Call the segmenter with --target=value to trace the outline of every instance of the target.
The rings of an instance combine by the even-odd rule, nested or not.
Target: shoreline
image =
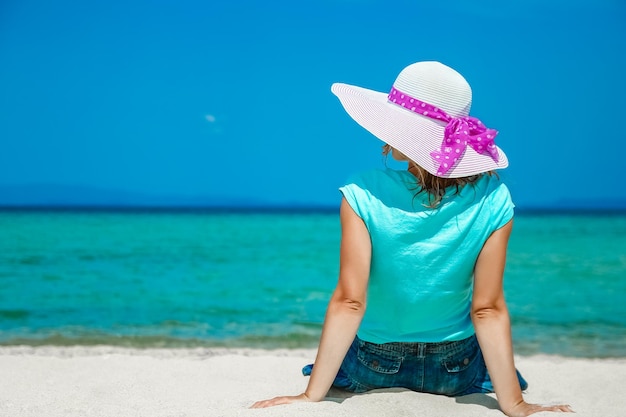
[[[146,356],[157,358],[169,358],[176,357],[200,359],[219,356],[238,355],[248,357],[263,356],[315,358],[317,348],[282,348],[240,347],[205,346],[193,347],[133,347],[103,344],[95,345],[0,345],[0,357],[9,355],[21,356],[25,355],[42,356],[50,356],[67,358],[88,356],[111,355]],[[626,357],[584,357],[545,353],[521,354],[516,353],[514,358],[522,360],[551,360],[557,362],[564,361],[605,362],[626,363]]]
[[[62,357],[66,358],[87,356],[112,355],[147,356],[157,358],[171,358],[176,357],[205,359],[210,357],[230,355],[292,357],[314,358],[318,348],[301,347],[297,348],[286,347],[282,348],[250,347],[197,346],[183,347],[140,347],[100,344],[95,345],[0,345],[0,356],[21,356],[25,355]],[[551,360],[557,362],[564,361],[605,362],[626,363],[626,357],[607,356],[589,357],[544,353],[537,353],[525,354],[515,353],[516,360]]]
[[[301,367],[314,360],[316,349],[182,348],[130,348],[103,345],[99,346],[0,346],[0,366],[4,377],[0,379],[0,415],[13,417],[56,416],[264,416],[275,417],[289,415],[343,417],[359,415],[377,417],[414,416],[502,416],[494,396],[477,394],[455,398],[413,392],[400,389],[378,390],[356,396],[332,389],[326,401],[319,403],[304,403],[259,410],[247,409],[254,401],[280,395],[298,394],[304,390],[309,379],[301,375]],[[527,401],[546,404],[569,403],[580,416],[622,416],[626,405],[622,392],[626,377],[626,358],[591,359],[544,355],[516,356],[516,365],[530,384],[525,396]]]

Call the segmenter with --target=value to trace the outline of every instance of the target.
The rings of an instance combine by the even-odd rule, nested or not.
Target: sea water
[[[181,347],[210,346],[276,348],[314,348],[319,338],[326,306],[338,277],[340,226],[337,211],[303,212],[145,211],[13,211],[0,211],[0,345],[81,345],[104,344],[134,347]],[[515,349],[518,354],[542,353],[584,357],[626,357],[626,214],[555,214],[543,215],[517,215],[509,247],[505,281],[505,291],[512,320]]]

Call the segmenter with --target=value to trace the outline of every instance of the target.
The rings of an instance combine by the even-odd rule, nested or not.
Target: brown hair
[[[436,208],[440,205],[445,194],[449,187],[455,187],[453,195],[458,194],[464,186],[469,185],[473,186],[483,175],[497,175],[496,171],[489,171],[471,176],[456,178],[446,178],[438,177],[430,173],[420,166],[411,160],[407,158],[409,165],[408,170],[417,178],[416,191],[414,198],[423,193],[428,193],[428,204],[424,204],[425,207],[432,208]],[[383,147],[383,153],[386,157],[392,149],[388,144]]]

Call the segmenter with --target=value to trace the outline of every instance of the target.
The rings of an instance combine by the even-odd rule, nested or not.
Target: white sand
[[[60,416],[217,416],[299,416],[333,416],[394,416],[502,416],[493,395],[473,395],[457,398],[416,393],[404,390],[383,390],[352,396],[331,391],[332,400],[316,403],[304,403],[257,410],[247,409],[254,401],[282,394],[298,394],[305,388],[308,378],[301,376],[300,368],[313,360],[315,352],[311,350],[280,351],[203,349],[139,350],[105,347],[40,347],[0,347],[0,416],[14,417],[27,416],[49,417]],[[530,384],[526,399],[533,402],[546,403],[569,403],[579,416],[626,417],[626,359],[608,360],[571,359],[543,356],[517,358],[516,364]],[[538,412],[537,416],[553,414]]]

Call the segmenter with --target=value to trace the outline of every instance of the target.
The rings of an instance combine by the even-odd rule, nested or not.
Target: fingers
[[[264,408],[293,403],[294,402],[304,401],[308,401],[308,397],[304,394],[297,396],[283,396],[272,398],[272,399],[255,402],[250,408]]]
[[[544,411],[561,413],[562,412],[574,412],[569,405],[554,405],[546,406],[548,405],[531,404],[523,402],[514,410],[509,410],[506,414],[511,417],[525,417],[535,413]]]
[[[552,405],[554,406],[550,407],[550,411],[553,411],[567,413],[573,413],[574,411],[569,405],[565,404],[561,405]]]
[[[537,412],[547,411],[552,412],[572,412],[573,414],[574,410],[568,405],[556,405],[552,406],[539,406],[535,409],[531,411],[533,414]]]
[[[272,399],[255,402],[250,408],[265,408],[284,404],[288,404],[290,402],[287,397],[276,397]]]

